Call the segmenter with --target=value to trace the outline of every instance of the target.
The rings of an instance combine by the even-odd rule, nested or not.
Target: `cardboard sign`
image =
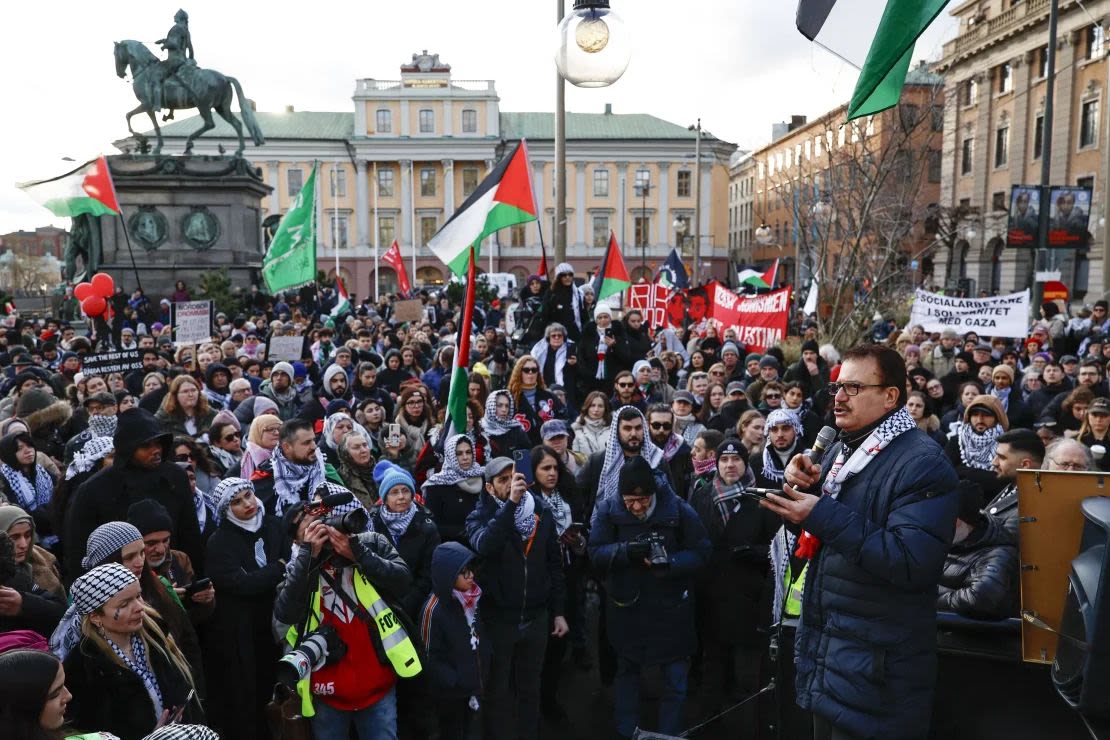
[[[209,341],[212,337],[213,317],[213,305],[211,300],[173,303],[172,317],[175,345],[180,346],[194,345]]]
[[[979,299],[961,298],[917,290],[911,312],[909,325],[921,324],[927,332],[937,332],[952,328],[960,335],[972,330],[983,335],[1007,337],[1025,337],[1028,330],[1030,294],[1028,289],[1018,293]]]
[[[302,350],[304,342],[304,336],[276,336],[270,338],[267,348],[266,358],[270,361],[297,361],[302,359]]]
[[[92,375],[104,376],[113,373],[124,373],[143,368],[140,356],[140,352],[136,349],[90,355],[86,355],[82,363],[81,371],[87,376]]]
[[[423,302],[419,299],[395,301],[393,304],[393,312],[392,317],[396,322],[401,323],[419,321],[423,318],[424,311]]]

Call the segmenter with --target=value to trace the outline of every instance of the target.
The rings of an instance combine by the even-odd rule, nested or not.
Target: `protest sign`
[[[143,368],[140,356],[140,351],[136,350],[127,350],[90,355],[86,355],[82,362],[81,369],[86,376],[93,375],[107,375],[113,373],[124,373]]]
[[[421,300],[417,299],[394,301],[393,308],[392,318],[398,322],[405,323],[403,322],[420,321],[423,317],[423,304]]]
[[[175,302],[172,307],[172,322],[174,329],[174,339],[177,346],[193,345],[210,341],[212,336],[213,317],[211,301]]]
[[[716,282],[709,285],[709,317],[718,322],[724,329],[735,327],[739,341],[743,342],[748,352],[761,352],[782,342],[786,335],[790,306],[790,287],[768,293],[751,297],[742,297]]]
[[[960,334],[972,331],[985,335],[1007,337],[1023,337],[1028,333],[1030,294],[1028,289],[1021,292],[979,299],[961,298],[917,290],[911,311],[910,325],[921,324],[927,332],[936,332],[951,328]]]
[[[297,361],[302,359],[302,352],[304,341],[304,336],[275,336],[270,338],[267,348],[266,356],[268,361]]]
[[[627,310],[639,310],[643,316],[645,324],[649,330],[653,332],[665,327],[667,322],[667,302],[671,295],[671,289],[664,285],[653,283],[639,283],[629,287],[627,299]]]

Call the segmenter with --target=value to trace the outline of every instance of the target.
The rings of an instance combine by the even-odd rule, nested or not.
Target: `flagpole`
[[[339,278],[340,261],[339,258],[339,247],[338,214],[339,216],[338,191],[338,161],[333,159],[332,180],[333,185],[332,194],[333,216],[333,244],[335,263],[335,274],[338,281]]]
[[[412,241],[412,279],[410,283],[410,290],[415,287],[415,279],[417,268],[417,236],[415,222],[415,204],[416,188],[414,162],[410,159],[410,177],[409,181],[411,190],[410,205],[410,222]]]
[[[129,236],[128,230],[122,214],[122,205],[117,213],[125,238],[136,282],[137,290],[143,291],[132,247]],[[86,272],[92,272],[86,269]],[[91,278],[91,274],[88,276]]]
[[[379,261],[380,241],[379,224],[378,201],[378,179],[376,160],[373,164],[373,197],[374,219],[374,300],[376,305],[380,299],[379,288],[380,284],[379,275]]]

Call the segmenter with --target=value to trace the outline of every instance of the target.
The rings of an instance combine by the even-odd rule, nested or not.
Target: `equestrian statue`
[[[156,115],[164,109],[169,111],[162,120],[172,120],[174,110],[196,108],[204,124],[187,137],[184,153],[190,155],[196,138],[215,127],[212,111],[216,112],[236,130],[239,145],[234,156],[241,157],[245,147],[243,128],[244,124],[255,146],[263,145],[265,140],[254,116],[250,101],[244,97],[240,83],[234,78],[196,65],[188,23],[188,14],[180,9],[174,16],[174,25],[163,39],[157,41],[168,54],[164,61],[157,58],[141,41],[129,40],[115,42],[114,56],[117,75],[122,79],[130,70],[133,92],[141,104],[126,115],[128,130],[146,150],[148,138],[131,127],[131,119],[136,113],[145,112],[151,120],[157,140],[152,154],[160,154],[164,142]],[[231,110],[233,96],[238,98],[242,124]]]

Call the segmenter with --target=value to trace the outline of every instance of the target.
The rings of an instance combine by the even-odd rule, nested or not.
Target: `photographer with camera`
[[[696,647],[693,595],[695,574],[708,560],[711,546],[705,528],[692,508],[666,487],[657,487],[655,473],[647,460],[637,455],[625,461],[619,472],[619,495],[600,497],[591,524],[588,550],[591,561],[605,578],[607,634],[618,656],[615,696],[617,735],[631,738],[639,725],[640,677],[644,667],[659,665],[663,671],[664,687],[660,701],[659,732],[674,735],[680,732],[690,658]]]
[[[303,716],[310,718],[316,740],[348,740],[352,726],[359,740],[396,738],[397,716],[395,686],[397,677],[410,678],[421,672],[421,662],[410,636],[415,634],[395,600],[412,584],[410,571],[386,535],[365,531],[369,516],[347,489],[329,483],[317,489],[314,502],[291,508],[284,519],[297,544],[295,556],[278,591],[273,616],[280,625],[291,648],[279,670],[279,680],[295,682]],[[392,487],[388,476],[381,482],[384,491]]]

